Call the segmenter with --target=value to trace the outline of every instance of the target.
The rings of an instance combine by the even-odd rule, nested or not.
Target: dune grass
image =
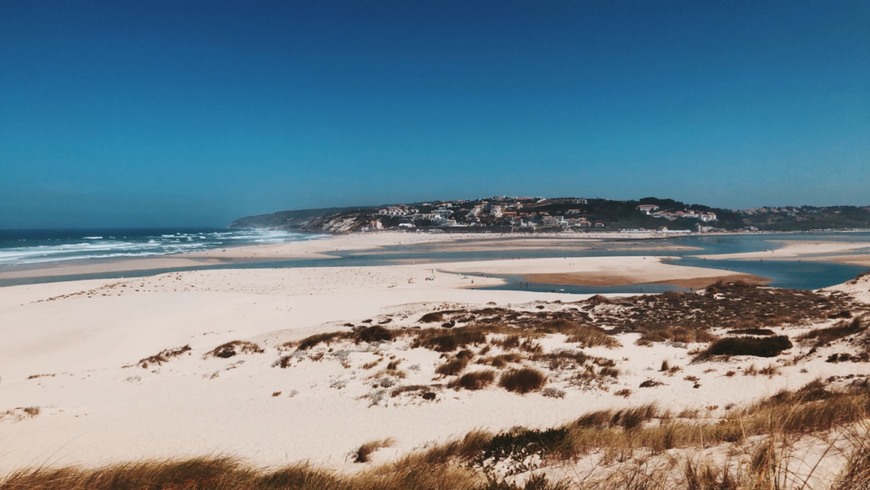
[[[137,363],[138,366],[144,369],[155,366],[160,366],[173,358],[181,356],[183,354],[191,351],[190,345],[185,345],[180,347],[165,349],[154,355],[141,359]]]
[[[229,358],[241,354],[254,354],[263,353],[264,349],[257,344],[248,341],[236,340],[218,346],[204,355],[204,358],[210,357],[225,358]]]
[[[867,488],[870,478],[870,447],[866,435],[870,429],[870,393],[865,389],[834,391],[816,381],[797,391],[786,391],[715,420],[677,417],[652,405],[592,412],[561,426],[542,429],[516,428],[495,434],[474,430],[463,437],[348,476],[302,463],[273,470],[255,470],[232,458],[199,458],[177,461],[151,461],[118,464],[94,469],[70,468],[40,468],[17,471],[0,479],[0,490],[82,489],[297,489],[460,489],[671,488],[685,489],[792,488],[784,482],[794,482],[799,488],[806,477],[793,473],[789,442],[804,437],[816,437],[821,444],[829,444],[821,434],[850,433],[854,442],[833,489]],[[539,466],[563,466],[593,452],[602,454],[601,465],[610,469],[598,475],[568,474],[570,482],[530,473],[537,465],[528,462],[537,459]],[[669,449],[699,450],[726,444],[744,448],[725,460],[714,461],[695,458],[691,452],[653,459]],[[354,453],[357,460],[367,461],[372,452],[391,443],[388,439],[364,444]],[[520,484],[510,478],[510,474],[527,474]],[[498,466],[504,473],[492,472]]]

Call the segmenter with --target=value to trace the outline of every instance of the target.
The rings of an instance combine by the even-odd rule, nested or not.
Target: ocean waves
[[[79,231],[55,230],[21,231],[0,231],[0,266],[8,266],[121,258],[150,257],[252,244],[272,244],[312,239],[318,236],[278,230],[261,230],[245,229],[241,230],[212,229],[208,230],[107,230],[98,232],[94,230]]]

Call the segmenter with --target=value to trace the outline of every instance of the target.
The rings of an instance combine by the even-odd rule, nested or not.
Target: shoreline
[[[274,244],[228,246],[210,250],[140,258],[91,259],[86,262],[75,261],[0,267],[0,281],[28,283],[39,282],[39,278],[49,278],[53,281],[63,281],[69,278],[99,278],[102,273],[108,278],[119,278],[126,271],[139,276],[166,271],[208,269],[224,265],[233,266],[274,261],[309,260],[326,260],[339,258],[342,253],[353,252],[375,257],[384,252],[385,247],[413,247],[421,252],[442,251],[461,253],[485,252],[494,249],[521,252],[545,247],[549,250],[569,250],[574,252],[591,249],[612,240],[606,250],[615,251],[626,245],[630,251],[633,244],[672,238],[654,233],[544,233],[533,235],[523,234],[396,232],[384,231],[325,236],[321,238]],[[730,254],[691,254],[698,247],[684,246],[669,246],[651,247],[663,251],[687,252],[687,256],[716,260],[807,260],[865,266],[870,267],[870,254],[848,254],[851,250],[870,249],[870,243],[836,242],[834,246],[824,245],[814,247],[802,241],[779,240],[783,247],[767,251]],[[694,233],[688,236],[770,235],[769,231],[730,233],[702,234]],[[780,232],[775,235],[791,235],[815,232]],[[862,231],[835,231],[844,234]]]

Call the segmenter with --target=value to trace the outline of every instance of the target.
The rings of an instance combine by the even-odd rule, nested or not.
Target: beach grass
[[[822,460],[796,451],[798,441],[810,439],[831,455],[837,440],[846,440],[848,448],[831,487],[839,490],[865,488],[870,482],[870,444],[865,436],[870,428],[870,394],[866,389],[832,390],[817,380],[798,390],[786,391],[732,412],[720,420],[707,420],[692,413],[674,414],[650,404],[623,409],[591,412],[561,426],[539,429],[519,427],[496,433],[477,430],[458,438],[352,474],[344,474],[302,463],[274,469],[255,469],[234,458],[207,457],[178,460],[156,460],[110,465],[97,468],[26,468],[0,478],[0,490],[49,489],[93,490],[112,489],[290,489],[359,490],[419,488],[430,489],[678,488],[685,489],[801,488],[817,470]],[[598,465],[584,474],[577,470],[547,475],[535,470],[566,467],[591,453],[601,456]],[[355,462],[366,464],[374,451],[394,444],[391,438],[365,443],[352,453]],[[728,457],[715,459],[701,451],[723,445],[730,448]]]

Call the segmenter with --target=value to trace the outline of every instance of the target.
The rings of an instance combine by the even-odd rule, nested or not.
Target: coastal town
[[[374,206],[278,211],[273,213],[240,218],[230,225],[234,228],[266,228],[313,232],[341,233],[392,230],[462,233],[467,232],[529,233],[536,232],[579,232],[596,231],[685,233],[692,232],[708,233],[722,231],[792,231],[870,229],[870,207],[846,206],[817,207],[809,206],[762,207],[740,210],[717,208],[701,204],[691,204],[671,199],[648,197],[635,200],[614,200],[598,198],[563,197],[511,197],[502,195],[476,199],[460,199]]]
[[[590,207],[590,200],[585,198],[554,198],[496,196],[488,199],[426,202],[415,205],[402,205],[388,206],[377,209],[377,214],[362,231],[390,229],[440,228],[496,228],[514,231],[540,231],[600,229],[613,228],[610,224]],[[697,220],[696,231],[715,231],[714,227],[705,224],[716,222],[717,218],[714,212],[695,209],[690,207],[677,210],[662,209],[657,204],[638,204],[633,211],[641,215],[663,220],[662,224],[655,228],[660,231],[668,231],[667,223],[682,220]]]
[[[597,198],[567,197],[523,197],[493,196],[488,198],[443,200],[403,204],[280,211],[272,213],[241,218],[231,224],[231,228],[269,228],[309,232],[342,233],[390,230],[438,231],[451,233],[480,232],[508,233],[613,231],[626,232],[634,231],[676,233],[698,232],[703,233],[746,231],[796,231],[870,229],[870,206],[831,206],[825,207],[805,206],[763,207],[741,210],[733,210],[652,197],[625,201]]]

